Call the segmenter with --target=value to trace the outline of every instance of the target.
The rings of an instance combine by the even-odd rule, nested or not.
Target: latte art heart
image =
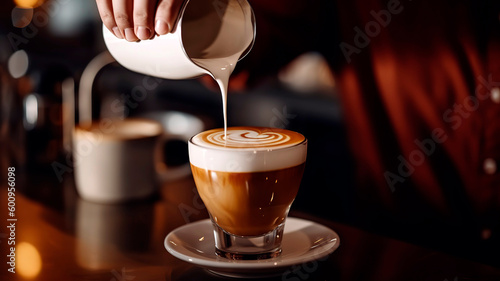
[[[266,148],[266,149],[287,147],[292,146],[304,141],[304,137],[297,133],[286,130],[274,128],[246,127],[233,127],[227,129],[227,133],[226,135],[222,129],[216,129],[207,131],[200,134],[193,139],[194,142],[200,145],[210,147],[214,147],[242,149],[253,149]]]
[[[290,141],[290,136],[277,132],[272,132],[260,133],[256,131],[252,130],[230,130],[225,137],[224,132],[215,132],[207,136],[207,140],[211,143],[216,145],[234,147],[245,146],[247,145],[255,147],[264,147],[275,146],[285,144]]]

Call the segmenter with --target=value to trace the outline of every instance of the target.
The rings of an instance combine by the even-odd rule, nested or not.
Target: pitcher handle
[[[82,128],[87,128],[91,126],[92,122],[92,91],[93,85],[95,78],[102,68],[116,61],[108,51],[104,51],[91,60],[84,70],[82,74],[79,86],[79,123]]]

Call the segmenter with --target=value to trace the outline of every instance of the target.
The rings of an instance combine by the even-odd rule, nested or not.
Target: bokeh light
[[[13,78],[19,78],[23,76],[27,73],[29,66],[29,58],[27,53],[23,50],[19,50],[14,53],[9,57],[8,64],[8,68],[9,72]]]
[[[22,242],[17,245],[16,250],[17,261],[16,259],[17,267],[17,273],[23,277],[27,279],[32,279],[38,276],[41,270],[42,266],[42,260],[40,255],[38,251],[32,244],[26,242]]]
[[[14,0],[14,3],[20,8],[26,8],[24,9],[34,8],[38,7],[44,3],[44,0]]]
[[[12,10],[11,17],[13,26],[19,28],[23,28],[29,25],[31,22],[33,18],[33,9],[29,9],[16,7]]]

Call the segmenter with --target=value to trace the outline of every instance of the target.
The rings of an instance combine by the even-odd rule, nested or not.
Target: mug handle
[[[186,144],[185,150],[187,154],[187,144],[190,138],[200,132],[204,131],[208,127],[210,122],[201,116],[196,115],[180,111],[170,110],[165,111],[156,111],[145,113],[138,117],[153,120],[160,123],[163,128],[163,135],[158,143],[164,148],[166,143],[170,141],[178,141]],[[157,170],[158,177],[160,182],[167,182],[191,175],[191,168],[188,158],[186,163],[181,164],[177,166],[167,166],[163,158],[166,153],[157,153],[162,159],[157,158],[156,161],[160,166]],[[168,158],[168,151],[165,156]]]
[[[186,163],[175,166],[167,166],[163,158],[165,154],[163,150],[166,142],[173,141],[181,141],[187,143],[187,142],[184,138],[177,136],[168,136],[168,132],[165,132],[158,145],[162,145],[162,153],[158,153],[161,159],[156,159],[156,163],[161,163],[157,169],[157,176],[160,183],[163,183],[172,181],[186,177],[191,175],[191,169],[189,161]]]

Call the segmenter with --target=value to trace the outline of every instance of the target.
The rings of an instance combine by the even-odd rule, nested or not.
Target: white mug
[[[155,38],[151,40],[145,40],[132,43],[125,40],[116,38],[107,28],[103,26],[103,34],[105,43],[112,56],[122,65],[130,70],[151,76],[169,79],[185,79],[197,77],[206,74],[213,75],[203,67],[203,60],[232,56],[241,53],[239,59],[243,58],[252,48],[255,36],[255,20],[253,12],[247,0],[186,0],[180,10],[178,18],[172,32]]]
[[[160,161],[160,142],[163,137],[163,129],[161,124],[152,120],[131,118],[122,120],[103,119],[99,122],[95,122],[89,127],[76,126],[73,137],[73,158],[75,162],[75,182],[77,190],[81,198],[96,202],[118,202],[148,197],[156,191],[159,181],[157,165]]]

